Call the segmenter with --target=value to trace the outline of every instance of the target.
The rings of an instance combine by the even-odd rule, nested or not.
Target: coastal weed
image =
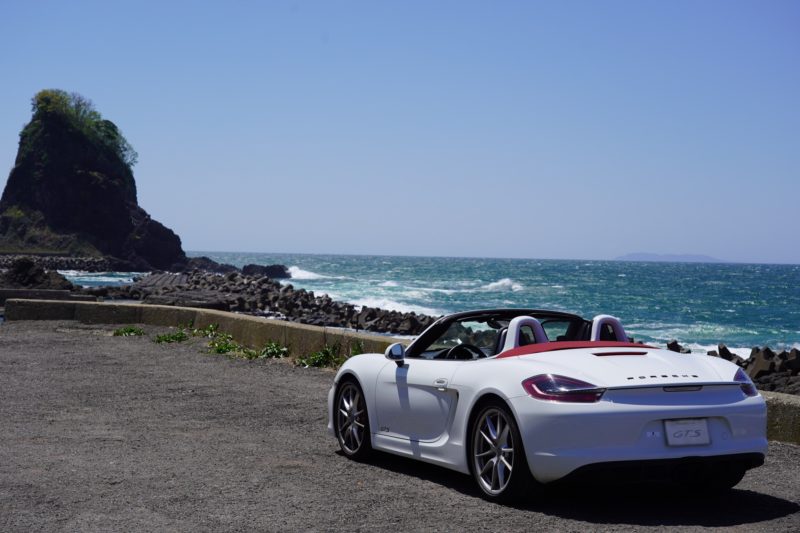
[[[364,345],[362,340],[356,338],[350,345],[350,357],[362,354],[364,353]]]
[[[212,337],[208,344],[209,352],[219,354],[225,354],[239,350],[240,345],[233,340],[232,335],[224,333],[217,333]]]
[[[320,350],[303,357],[298,358],[296,362],[297,366],[322,368],[327,367],[335,368],[341,365],[347,358],[341,354],[341,345],[337,343],[333,345],[326,345]]]
[[[190,337],[201,337],[209,339],[207,347],[209,353],[250,360],[261,358],[282,358],[288,356],[288,348],[276,342],[268,342],[261,351],[248,348],[236,342],[231,334],[220,332],[218,324],[211,324],[203,328],[194,328],[192,324],[187,325],[180,325],[178,331],[156,336],[155,342],[162,343],[182,342]]]
[[[200,334],[209,338],[208,349],[209,353],[224,355],[250,360],[260,357],[261,353],[255,350],[245,347],[234,341],[231,334],[219,332],[217,325],[211,325],[203,331],[202,329]]]
[[[159,344],[164,343],[171,343],[182,342],[188,339],[189,337],[184,329],[178,329],[177,331],[163,334],[156,335],[154,341]]]
[[[197,337],[215,338],[219,332],[219,324],[211,324],[204,328],[196,328],[192,329],[192,336]]]
[[[123,337],[134,336],[140,336],[144,335],[143,329],[138,327],[132,326],[125,326],[115,330],[113,333],[113,336],[119,336]]]
[[[287,357],[289,353],[289,348],[279,343],[274,341],[269,341],[264,347],[259,354],[259,358],[283,358]]]

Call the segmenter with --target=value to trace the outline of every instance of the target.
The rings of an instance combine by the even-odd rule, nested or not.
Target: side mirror
[[[405,354],[405,350],[404,346],[400,343],[394,343],[387,347],[385,353],[385,357],[390,360],[395,362],[400,368],[403,364]]]

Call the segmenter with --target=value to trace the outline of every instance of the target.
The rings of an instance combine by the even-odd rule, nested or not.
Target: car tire
[[[354,379],[344,378],[338,387],[335,398],[334,409],[334,424],[335,434],[341,450],[349,458],[359,460],[365,458],[371,451],[371,438],[367,408],[362,389]]]
[[[507,502],[516,502],[523,498],[529,498],[539,491],[540,486],[533,478],[529,469],[519,429],[513,416],[507,406],[502,401],[491,401],[479,407],[470,427],[469,444],[468,450],[470,471],[483,496],[490,501]]]

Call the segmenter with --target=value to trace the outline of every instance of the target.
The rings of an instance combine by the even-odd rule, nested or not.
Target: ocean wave
[[[57,270],[58,273],[66,277],[76,277],[90,274],[91,273],[87,271],[73,270]]]
[[[691,350],[693,354],[706,354],[710,351],[718,351],[718,345],[709,345],[693,343],[688,343],[683,345],[685,347]],[[729,351],[744,359],[749,358],[752,349],[747,347],[728,347]]]
[[[504,278],[494,282],[490,283],[482,287],[481,286],[481,290],[488,291],[495,291],[510,290],[514,292],[518,292],[524,290],[524,287],[520,284],[515,282],[509,278]]]
[[[110,285],[124,285],[134,283],[135,278],[142,277],[148,273],[138,272],[94,272],[75,270],[58,270],[57,272],[64,276],[67,280],[76,285],[86,287]]]
[[[291,276],[291,279],[302,280],[336,279],[340,280],[349,279],[343,276],[329,276],[321,274],[316,273],[311,271],[304,270],[297,266],[290,266],[288,270]]]
[[[402,292],[402,295],[407,298],[416,299],[423,299],[427,297],[425,290],[411,289]]]
[[[418,314],[422,314],[436,316],[443,314],[440,310],[427,307],[402,303],[391,299],[383,298],[368,297],[349,301],[354,305],[365,307],[370,307],[406,313],[414,312]]]
[[[386,281],[379,284],[380,287],[389,287],[389,288],[393,287],[397,287],[399,286],[397,282],[393,281],[389,280],[391,281]]]
[[[463,292],[474,292],[474,290],[445,289],[440,288],[428,287],[414,287],[413,290],[431,293],[452,294]]]

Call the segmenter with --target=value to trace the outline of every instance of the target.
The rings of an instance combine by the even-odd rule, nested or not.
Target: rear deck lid
[[[681,354],[640,344],[608,342],[552,342],[521,347],[499,355],[498,359],[512,358],[531,363],[538,363],[551,372],[586,380],[598,386],[607,388],[691,384],[731,383],[732,377],[721,375],[705,355]]]

